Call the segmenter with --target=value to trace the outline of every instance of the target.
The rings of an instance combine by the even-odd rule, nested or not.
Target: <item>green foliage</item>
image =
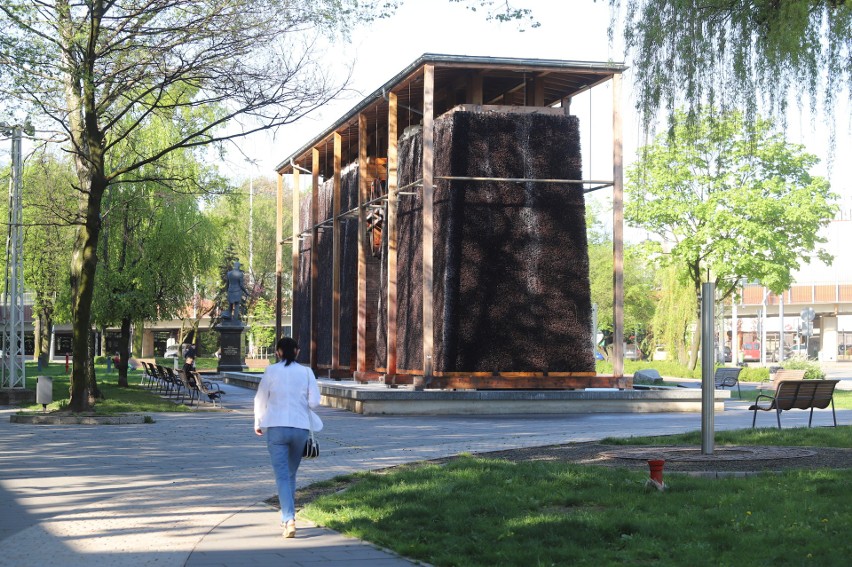
[[[307,505],[300,514],[319,524],[429,564],[477,566],[510,565],[738,565],[790,563],[844,565],[848,554],[839,544],[848,529],[844,511],[852,505],[852,493],[836,489],[852,480],[852,471],[817,469],[758,476],[713,480],[679,475],[664,493],[644,488],[648,472],[543,461],[512,462],[464,455],[445,464],[432,464],[357,475],[347,489],[320,498]]]
[[[782,363],[783,368],[794,370],[805,370],[804,379],[824,379],[826,375],[825,373],[817,362],[808,360],[803,357],[793,357],[786,360]]]
[[[852,3],[838,0],[763,0],[751,2],[731,2],[726,0],[609,0],[614,12],[610,34],[621,29],[635,76],[637,105],[647,122],[652,121],[658,109],[671,110],[686,102],[693,117],[703,104],[744,108],[749,118],[756,116],[758,107],[768,109],[775,116],[784,120],[790,93],[801,103],[807,98],[813,110],[818,104],[831,116],[838,94],[852,86],[852,33]],[[828,119],[833,139],[834,120]]]
[[[273,179],[266,178],[256,178],[244,183],[234,192],[212,199],[208,214],[226,228],[229,250],[226,256],[239,259],[246,274],[246,285],[249,292],[247,308],[250,315],[254,310],[254,303],[260,298],[271,300],[275,299],[276,267],[276,252],[275,247],[277,186]],[[290,207],[286,205],[283,210],[282,229],[284,235],[290,234],[292,221]],[[285,253],[282,259],[282,270],[285,274],[291,271],[291,256]],[[282,196],[284,204],[292,201],[291,189],[285,185]],[[285,277],[282,283],[284,296],[288,295],[291,282]],[[221,301],[226,300],[222,294]]]
[[[674,266],[665,266],[656,272],[659,289],[657,293],[658,300],[652,321],[654,347],[661,346],[665,349],[667,359],[684,364],[688,361],[688,347],[691,336],[689,331],[696,320],[695,306],[698,301],[693,287],[685,284],[682,278],[678,276],[678,269]]]
[[[697,298],[702,282],[714,281],[722,299],[731,295],[741,279],[760,282],[777,294],[790,287],[793,271],[816,255],[826,261],[831,261],[824,252],[813,253],[825,240],[819,233],[836,212],[835,198],[826,179],[810,176],[809,169],[819,161],[801,146],[788,143],[773,131],[770,122],[759,119],[747,124],[738,112],[716,114],[706,112],[692,125],[683,113],[677,113],[673,131],[639,150],[639,161],[628,170],[625,218],[629,224],[652,232],[672,248],[662,256],[663,262],[674,266],[692,282]]]
[[[647,330],[648,323],[654,315],[653,288],[653,271],[647,269],[650,262],[641,247],[626,245],[624,251],[624,323],[626,331],[631,334],[644,335]],[[602,330],[613,330],[613,252],[611,240],[589,244],[590,281],[592,302],[598,306],[598,328]]]
[[[741,382],[757,382],[757,383],[765,381],[769,379],[769,369],[765,367],[743,367],[738,377]]]
[[[260,297],[255,303],[250,316],[250,327],[248,332],[256,346],[269,348],[273,347],[276,339],[274,326],[275,320],[275,307],[273,302]]]

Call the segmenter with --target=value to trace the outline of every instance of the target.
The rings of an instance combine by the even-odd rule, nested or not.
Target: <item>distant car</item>
[[[798,344],[790,347],[786,352],[786,357],[800,357],[807,358],[809,357],[807,345],[802,344]]]
[[[749,342],[743,343],[742,349],[743,357],[744,361],[759,361],[761,352],[761,345],[759,341],[754,342]]]

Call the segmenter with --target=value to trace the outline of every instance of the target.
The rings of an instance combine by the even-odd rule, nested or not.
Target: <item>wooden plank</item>
[[[483,73],[475,70],[470,77],[469,97],[469,102],[474,105],[482,105],[483,101]]]
[[[283,175],[279,173],[277,178],[276,201],[276,244],[275,248],[276,258],[276,302],[275,333],[274,342],[276,343],[281,338],[282,330],[283,297],[282,293],[283,283]],[[298,241],[294,238],[294,245],[298,247]]]
[[[597,376],[596,372],[547,372],[535,371],[513,372],[444,372],[436,371],[432,373],[436,376],[449,377],[462,377],[464,376],[490,378],[505,378],[509,380],[517,378],[543,378],[587,376]]]
[[[600,388],[632,388],[632,379],[622,377],[600,376],[584,376],[541,378],[524,378],[508,379],[504,377],[484,377],[466,376],[443,377],[435,376],[429,388],[448,389],[487,389],[510,390],[571,389]]]
[[[615,376],[624,376],[624,287],[623,264],[624,216],[623,207],[623,147],[621,101],[622,79],[621,73],[612,76],[613,108],[613,249],[613,260],[614,264],[613,275],[613,325],[614,329],[613,338],[613,371]]]
[[[423,376],[425,384],[429,384],[433,374],[433,303],[434,299],[433,286],[433,208],[434,140],[433,120],[434,106],[434,65],[426,64],[424,68],[424,76],[422,132],[423,146],[422,227],[423,316]]]
[[[342,143],[340,134],[335,132],[333,136],[333,183],[332,212],[333,216],[332,229],[332,315],[331,319],[332,331],[332,340],[331,367],[335,369],[339,367],[340,337],[340,296],[341,250],[342,246],[341,231],[341,223],[339,217],[341,210],[341,147]]]
[[[319,200],[319,152],[317,148],[312,148],[312,177],[311,200],[311,223],[312,227],[311,260],[310,299],[310,344],[309,363],[311,368],[316,369],[319,326],[318,310],[319,306],[318,290],[319,280],[318,230]]]
[[[367,316],[367,248],[366,211],[364,204],[368,199],[369,180],[368,175],[367,150],[368,146],[367,117],[362,112],[358,117],[358,153],[359,181],[358,218],[359,222],[358,231],[358,260],[357,313],[356,371],[360,373],[366,372]]]
[[[387,340],[386,350],[387,356],[385,372],[391,378],[396,374],[397,358],[397,315],[398,311],[397,288],[397,215],[398,197],[397,193],[398,183],[398,133],[397,94],[390,92],[388,96],[388,133],[387,166],[388,170],[387,183],[388,196],[386,225],[387,237]]]
[[[298,328],[297,321],[297,313],[295,296],[295,292],[299,283],[300,273],[299,249],[300,247],[299,237],[300,233],[300,171],[294,167],[292,174],[293,184],[292,207],[292,244],[291,257],[292,261],[291,304],[291,333],[293,338],[298,338],[300,332],[306,332],[310,330]]]
[[[566,113],[563,108],[540,107],[529,106],[529,107],[506,105],[486,104],[460,104],[453,107],[442,114],[444,116],[461,111],[475,113],[487,113],[491,112],[505,114],[541,114],[553,116],[562,116]]]

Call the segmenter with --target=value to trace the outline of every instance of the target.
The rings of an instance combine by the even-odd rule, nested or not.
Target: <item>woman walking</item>
[[[259,385],[254,401],[255,433],[260,436],[265,435],[278,490],[284,538],[295,538],[295,501],[296,473],[301,461],[311,426],[315,432],[323,429],[322,421],[309,409],[320,406],[320,394],[316,379],[311,369],[295,362],[299,349],[295,340],[286,336],[277,342],[276,353],[280,362],[268,366]]]

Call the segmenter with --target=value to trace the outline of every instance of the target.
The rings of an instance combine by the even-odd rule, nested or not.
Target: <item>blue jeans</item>
[[[302,459],[304,448],[309,434],[308,430],[290,427],[268,427],[266,433],[267,445],[276,481],[283,523],[295,519],[295,505],[296,473]]]

